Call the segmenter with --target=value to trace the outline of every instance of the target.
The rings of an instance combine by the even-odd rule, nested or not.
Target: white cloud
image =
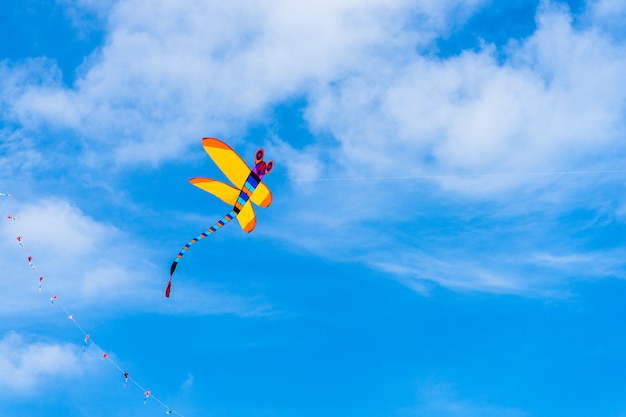
[[[428,282],[460,291],[473,291],[543,297],[563,297],[569,295],[566,283],[601,277],[626,278],[624,257],[626,251],[619,250],[584,252],[568,251],[564,256],[550,253],[534,253],[514,243],[507,249],[491,249],[482,253],[462,254],[460,250],[442,251],[438,248],[427,254],[415,249],[407,249],[395,252],[393,257],[386,257],[382,254],[371,254],[367,262],[373,267],[391,273],[400,282],[420,292],[427,293],[429,289]]]
[[[306,7],[288,2],[207,3],[127,0],[110,6],[105,45],[86,61],[73,88],[64,88],[54,64],[44,60],[1,69],[2,115],[30,130],[42,125],[73,131],[85,154],[82,159],[88,167],[162,162],[169,158],[182,158],[186,147],[208,133],[237,140],[250,122],[263,120],[274,104],[299,96],[308,99],[305,115],[313,134],[332,138],[333,143],[313,143],[300,150],[287,138],[273,138],[270,144],[291,178],[412,176],[467,173],[496,174],[492,177],[440,178],[427,184],[300,184],[284,201],[276,194],[276,204],[285,204],[274,235],[324,256],[367,262],[386,271],[407,271],[454,261],[450,253],[426,247],[398,232],[384,233],[387,225],[411,228],[426,210],[414,201],[439,198],[455,200],[443,210],[457,210],[460,223],[466,214],[456,197],[470,205],[483,198],[496,204],[492,218],[516,222],[530,221],[519,212],[550,212],[540,227],[550,224],[551,214],[587,203],[570,197],[588,185],[590,178],[559,183],[559,190],[523,178],[497,176],[502,173],[607,169],[623,166],[623,151],[626,51],[606,30],[608,16],[622,8],[607,0],[588,7],[586,25],[575,25],[567,10],[545,1],[538,10],[536,32],[522,42],[513,40],[500,52],[490,45],[452,57],[433,57],[433,41],[458,27],[486,2],[434,1],[384,3],[347,0],[320,2]],[[524,292],[542,284],[520,279],[525,265],[484,267],[482,258],[435,270],[426,279],[451,287]],[[78,266],[90,270],[91,280],[80,288],[87,294],[96,294],[99,288],[129,288],[120,277],[133,276],[138,283],[149,278],[130,267],[113,272],[113,264],[94,260]],[[86,239],[78,257],[90,261],[93,248],[109,245],[123,236],[115,228],[94,224],[74,213],[79,222],[73,236],[80,240],[90,227],[101,231],[103,238]],[[510,246],[530,257],[539,252],[565,258],[587,253],[571,246],[533,250]],[[121,248],[107,248],[108,259],[125,258],[119,265],[134,265]],[[403,262],[386,262],[381,246],[402,253]],[[547,234],[538,234],[542,243],[549,241]],[[469,278],[453,271],[472,271]],[[532,202],[520,207],[520,196]],[[354,257],[348,248],[356,249],[362,256]],[[567,233],[560,231],[560,242],[567,240]],[[36,155],[35,144],[26,149]]]
[[[58,199],[42,199],[33,204],[13,202],[13,215],[19,215],[19,220],[10,222],[3,220],[0,231],[2,237],[0,258],[3,268],[0,290],[7,296],[0,309],[5,314],[33,314],[44,308],[50,308],[48,289],[58,296],[61,303],[73,312],[80,311],[88,306],[103,312],[110,308],[116,312],[129,311],[140,308],[165,314],[174,314],[191,312],[195,314],[224,314],[251,315],[266,314],[270,308],[263,300],[235,295],[203,285],[197,287],[182,280],[174,284],[178,298],[168,303],[164,303],[163,293],[168,276],[166,265],[160,270],[156,265],[158,255],[136,238],[132,238],[112,225],[94,220],[66,201]],[[42,294],[38,294],[38,276],[44,276],[44,286]],[[20,248],[16,239],[20,234],[28,252]],[[33,263],[37,269],[32,271],[27,260],[27,256],[32,256]]]
[[[288,1],[268,3],[247,2],[234,4],[221,2],[200,3],[189,1],[147,3],[130,0],[116,3],[110,11],[106,44],[89,59],[73,89],[67,90],[57,82],[42,82],[37,88],[14,92],[7,101],[14,119],[26,125],[42,122],[74,129],[89,140],[83,143],[89,154],[107,155],[101,149],[114,149],[110,157],[119,163],[156,162],[181,155],[185,147],[206,132],[236,135],[252,120],[260,118],[269,105],[296,95],[305,95],[311,86],[336,81],[357,72],[363,62],[381,60],[376,51],[383,50],[383,56],[397,60],[404,49],[428,42],[439,32],[447,30],[454,18],[467,15],[483,1],[410,2],[406,1],[383,4],[375,1],[357,2],[351,0],[319,2],[305,6]],[[73,7],[89,9],[90,2],[79,2]],[[413,23],[417,23],[422,30],[405,31]],[[44,72],[44,67],[33,71]]]
[[[612,167],[618,166],[624,152],[616,153],[625,129],[624,115],[626,51],[594,30],[578,31],[571,26],[570,17],[559,9],[546,6],[538,15],[538,29],[529,40],[507,46],[507,59],[501,64],[492,47],[441,60],[413,54],[401,65],[376,61],[374,65],[363,65],[357,74],[339,83],[338,88],[325,86],[319,89],[308,112],[309,120],[316,129],[329,132],[340,141],[342,155],[338,158],[348,171],[365,168],[378,174],[473,173],[557,171],[563,169],[594,167],[600,157]],[[467,188],[465,182],[458,189]]]
[[[34,390],[38,385],[51,378],[59,379],[74,378],[82,373],[84,366],[75,352],[79,349],[74,346],[38,342],[30,343],[17,333],[11,332],[4,335],[0,342],[0,386],[4,395],[16,393],[21,393]]]
[[[114,4],[110,10],[107,43],[89,61],[88,66],[71,91],[61,86],[58,76],[32,81],[23,70],[5,69],[10,81],[3,81],[6,113],[28,127],[43,122],[71,128],[87,139],[83,144],[91,162],[109,157],[120,163],[156,162],[179,155],[207,131],[238,137],[249,121],[261,119],[271,105],[294,96],[309,96],[312,100],[306,114],[313,130],[330,132],[341,143],[338,159],[348,171],[367,166],[380,173],[402,171],[412,175],[437,169],[443,172],[552,169],[580,162],[582,156],[603,156],[623,132],[623,99],[626,95],[623,79],[626,52],[601,33],[590,29],[575,29],[567,12],[546,2],[539,10],[537,31],[529,40],[509,45],[504,64],[500,63],[491,47],[445,59],[420,54],[420,45],[425,45],[464,20],[484,2],[397,2],[392,6],[374,2],[323,2],[305,7],[287,2],[278,5],[178,2],[145,3],[131,0]],[[32,75],[46,72],[45,62],[25,72]],[[592,10],[615,9],[608,1]]]
[[[618,235],[623,219],[619,214],[621,197],[599,182],[587,182],[575,177],[558,181],[528,180],[528,189],[520,191],[518,183],[512,192],[494,201],[493,197],[461,198],[439,190],[427,180],[373,181],[316,181],[293,187],[290,193],[283,189],[276,190],[275,208],[263,216],[270,226],[259,231],[290,242],[292,248],[302,248],[337,262],[360,263],[382,271],[407,286],[421,292],[427,292],[432,284],[463,291],[479,291],[536,296],[562,297],[568,294],[569,284],[582,280],[593,280],[607,277],[626,278],[625,254],[619,239],[605,237],[611,230]]]
[[[3,221],[1,232],[3,249],[2,253],[3,273],[11,279],[0,282],[5,294],[11,294],[11,302],[2,307],[5,313],[23,313],[42,302],[36,291],[39,276],[43,275],[45,284],[61,297],[72,301],[73,306],[82,306],[86,303],[97,304],[107,304],[145,285],[147,274],[138,268],[143,262],[132,262],[132,251],[142,251],[132,247],[123,233],[111,225],[98,222],[83,213],[76,207],[62,199],[41,199],[35,203],[12,202],[13,215],[19,216],[19,220],[10,222]],[[19,247],[16,238],[21,235],[28,252]],[[28,255],[32,257],[36,270],[32,271],[27,262]]]

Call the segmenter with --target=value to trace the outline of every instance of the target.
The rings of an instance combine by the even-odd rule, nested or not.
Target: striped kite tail
[[[233,210],[227,214],[204,232],[189,241],[181,250],[174,260],[171,266],[170,271],[170,276],[165,292],[165,297],[169,298],[170,294],[173,274],[177,267],[178,263],[185,253],[192,245],[200,240],[205,238],[214,233],[226,224],[236,217],[237,213]]]

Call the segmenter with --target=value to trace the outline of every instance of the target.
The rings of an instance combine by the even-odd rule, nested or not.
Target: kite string
[[[174,410],[146,389],[137,381],[125,372],[121,366],[111,358],[107,351],[95,342],[87,332],[79,323],[74,314],[71,314],[62,301],[55,293],[52,289],[46,282],[41,274],[37,272],[37,268],[29,251],[23,241],[23,237],[18,235],[17,239],[20,245],[28,255],[28,260],[32,270],[39,278],[39,289],[44,288],[50,295],[50,300],[53,307],[58,306],[65,313],[67,318],[71,320],[84,337],[84,341],[83,352],[90,343],[100,352],[102,359],[109,361],[118,371],[124,375],[126,381],[130,382],[141,390],[146,396],[144,403],[149,397],[165,408],[167,414],[175,414],[181,417],[185,417],[182,414]],[[11,216],[11,220],[16,220]]]

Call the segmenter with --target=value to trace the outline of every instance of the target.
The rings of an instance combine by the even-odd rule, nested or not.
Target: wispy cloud
[[[435,417],[441,416],[444,417],[491,417],[523,417],[529,415],[526,411],[512,407],[506,407],[495,405],[484,399],[472,400],[461,398],[451,385],[446,383],[430,383],[421,388],[418,393],[419,405],[413,408],[404,410],[398,413],[398,415],[404,417],[428,415]]]
[[[193,386],[194,381],[194,377],[190,372],[187,376],[187,379],[183,382],[182,387],[185,390],[191,389]]]
[[[508,44],[503,62],[490,45],[441,60],[410,53],[402,63],[375,61],[360,67],[353,76],[334,85],[320,85],[306,113],[313,130],[329,133],[339,141],[331,162],[322,166],[336,178],[434,176],[420,180],[312,182],[294,187],[301,208],[297,213],[302,223],[315,225],[315,232],[308,234],[298,227],[301,245],[340,260],[360,261],[393,274],[408,285],[422,290],[426,280],[451,288],[524,294],[559,294],[571,280],[625,275],[616,242],[608,252],[586,249],[602,222],[588,219],[563,223],[562,219],[581,209],[606,213],[606,192],[611,192],[613,212],[623,205],[621,194],[612,192],[619,177],[603,178],[592,171],[622,167],[625,156],[621,144],[626,125],[623,115],[625,92],[623,80],[626,52],[609,37],[591,27],[575,27],[567,9],[546,1],[537,13],[538,28],[530,38]],[[561,178],[533,173],[586,170],[591,174]],[[294,166],[291,178],[309,175],[311,162],[302,176]],[[617,227],[616,211],[609,222]],[[377,242],[378,248],[369,248],[368,242]]]

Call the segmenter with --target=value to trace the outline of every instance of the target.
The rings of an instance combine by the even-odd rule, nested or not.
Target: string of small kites
[[[83,335],[83,342],[82,351],[84,352],[87,347],[91,345],[100,352],[102,361],[107,361],[119,371],[124,381],[124,387],[128,389],[129,383],[134,385],[142,391],[144,396],[143,404],[145,405],[150,400],[155,401],[166,409],[165,414],[174,414],[183,417],[184,416],[153,395],[151,391],[145,388],[137,381],[130,376],[119,364],[114,361],[106,350],[95,342],[91,336],[79,323],[74,314],[71,314],[67,307],[63,303],[60,297],[46,284],[44,276],[40,274],[28,249],[22,236],[17,236],[16,239],[18,243],[26,253],[29,266],[37,278],[38,286],[38,292],[42,294],[42,289],[49,293],[49,300],[53,308],[58,305],[58,308],[64,312],[67,318]],[[6,218],[9,221],[15,221],[20,218],[9,214]],[[15,194],[7,193],[0,193],[0,197],[13,197]]]

